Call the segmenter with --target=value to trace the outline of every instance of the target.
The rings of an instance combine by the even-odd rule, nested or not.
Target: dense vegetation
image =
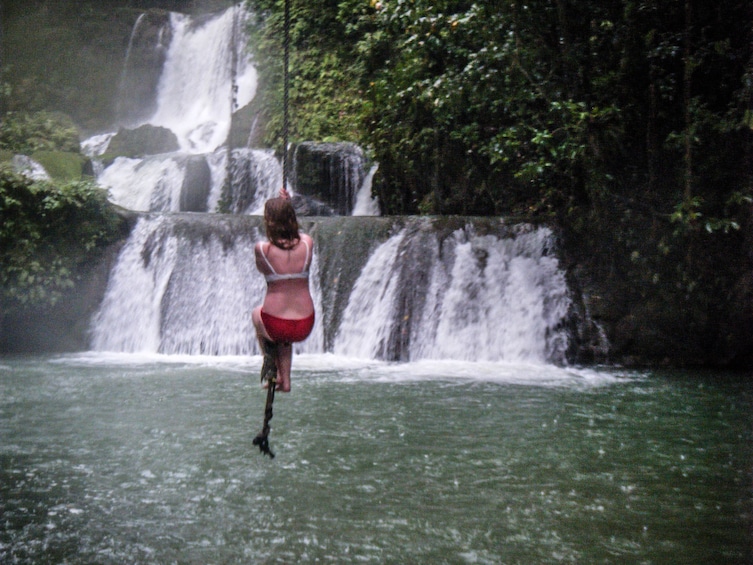
[[[82,181],[59,184],[33,181],[16,173],[6,166],[0,166],[0,210],[2,217],[0,228],[0,281],[2,288],[0,299],[2,313],[30,306],[53,305],[75,283],[80,266],[96,256],[96,251],[120,236],[119,219],[107,200],[106,192],[90,182]]]
[[[82,175],[85,159],[79,150],[82,131],[100,129],[112,123],[113,102],[125,46],[111,38],[121,35],[127,38],[141,4],[134,2],[111,2],[87,0],[76,3],[36,0],[12,1],[2,2],[0,66],[0,164],[0,203],[0,327],[4,318],[23,312],[41,311],[54,305],[74,287],[83,271],[95,264],[104,248],[122,235],[123,220],[107,200],[107,192]],[[51,181],[34,181],[15,172],[8,162],[13,155],[26,155],[43,164]],[[158,6],[159,2],[144,1],[145,7]]]
[[[21,309],[54,305],[66,291],[74,286],[80,266],[96,257],[96,251],[119,236],[119,219],[107,198],[107,192],[90,181],[83,180],[78,129],[70,118],[63,114],[40,111],[36,112],[9,112],[0,118],[0,161],[15,155],[28,155],[45,164],[47,169],[56,182],[34,181],[15,172],[8,163],[0,165],[0,282],[0,315]]]
[[[753,297],[749,233],[753,183],[753,9],[748,1],[727,2],[638,0],[587,1],[549,0],[477,2],[458,0],[291,0],[291,139],[353,139],[370,149],[380,168],[374,185],[385,213],[523,215],[556,221],[583,255],[577,258],[603,279],[608,299],[646,305],[641,324],[654,323],[671,333],[656,341],[656,351],[686,348],[693,355],[734,350],[733,327],[753,314],[733,307]],[[280,143],[283,0],[250,0],[259,17],[255,26],[266,109],[272,116],[268,142]]]
[[[715,220],[731,219],[742,196],[749,194],[751,171],[746,166],[751,134],[751,9],[748,2],[665,2],[651,1],[574,2],[547,0],[519,3],[515,2],[326,0],[292,3],[292,130],[299,139],[347,138],[369,145],[382,170],[384,206],[390,213],[508,213],[519,209],[558,215],[605,197],[624,197],[683,221],[699,212]],[[276,88],[272,140],[279,136],[282,0],[252,0],[258,19],[260,70]],[[710,229],[730,225],[712,220]]]

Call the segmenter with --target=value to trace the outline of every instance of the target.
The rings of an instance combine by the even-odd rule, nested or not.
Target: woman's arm
[[[265,275],[272,274],[267,263],[264,258],[263,253],[263,248],[264,242],[257,242],[254,246],[256,267],[259,272]]]

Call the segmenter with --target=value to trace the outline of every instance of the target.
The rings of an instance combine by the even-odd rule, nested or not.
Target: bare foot
[[[277,384],[276,387],[276,391],[288,393],[291,389],[290,380],[288,379],[284,379],[279,373],[276,380]]]

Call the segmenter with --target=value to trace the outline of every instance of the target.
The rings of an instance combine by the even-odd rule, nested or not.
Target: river
[[[630,371],[611,368],[561,368],[546,364],[440,361],[393,363],[358,360],[326,353],[295,356],[292,394],[277,395],[270,442],[276,458],[264,457],[251,442],[262,426],[265,395],[258,385],[259,355],[226,357],[87,353],[0,359],[0,563],[124,564],[129,563],[493,563],[497,564],[612,563],[750,564],[753,383],[743,376],[673,371]]]

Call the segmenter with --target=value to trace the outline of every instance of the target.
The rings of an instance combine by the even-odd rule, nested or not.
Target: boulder
[[[107,155],[112,158],[121,156],[133,158],[140,158],[145,156],[176,151],[180,148],[177,136],[168,128],[146,124],[134,129],[120,129],[118,133],[112,137],[107,150]]]
[[[367,174],[367,160],[361,148],[355,144],[346,142],[324,143],[305,142],[297,145],[294,152],[293,169],[295,192],[316,200],[328,206],[338,215],[351,215],[357,194]]]
[[[190,212],[207,212],[207,202],[211,189],[212,182],[211,171],[205,157],[200,155],[196,155],[189,158],[186,164],[186,170],[183,184],[181,189],[180,202],[180,210]]]

